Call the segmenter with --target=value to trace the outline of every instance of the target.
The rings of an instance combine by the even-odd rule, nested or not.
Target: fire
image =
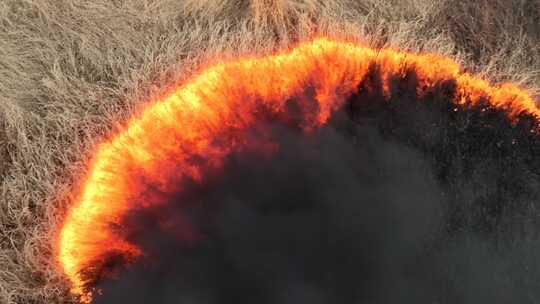
[[[302,119],[301,126],[308,131],[324,124],[334,112],[342,107],[350,95],[358,91],[359,84],[375,64],[380,68],[384,97],[393,94],[388,86],[389,79],[412,69],[417,75],[416,91],[419,96],[430,93],[447,80],[454,81],[456,90],[452,99],[457,109],[465,109],[478,103],[488,102],[488,106],[505,112],[510,120],[517,121],[524,115],[535,118],[535,126],[530,132],[538,132],[540,110],[530,96],[523,90],[510,83],[494,86],[472,75],[462,72],[461,67],[449,58],[432,54],[416,54],[389,49],[376,50],[358,44],[338,41],[326,38],[317,38],[280,53],[260,58],[242,58],[235,61],[211,65],[163,99],[154,101],[139,115],[131,119],[124,131],[115,135],[98,147],[79,197],[69,212],[60,233],[57,258],[72,286],[72,292],[80,296],[83,302],[90,302],[92,296],[88,286],[88,271],[112,252],[128,262],[144,254],[140,248],[124,239],[113,227],[119,225],[124,215],[133,208],[160,203],[161,198],[144,190],[150,185],[159,191],[151,192],[168,194],[180,190],[178,180],[184,177],[201,181],[206,167],[219,168],[227,155],[233,150],[243,145],[242,134],[256,122],[262,110],[275,116],[284,113],[289,99],[304,94],[308,87],[318,108]]]

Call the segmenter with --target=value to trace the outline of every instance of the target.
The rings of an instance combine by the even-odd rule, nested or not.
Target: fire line
[[[404,73],[408,69],[414,70],[418,78],[417,95],[423,96],[445,81],[452,80],[456,86],[452,101],[458,109],[464,109],[481,102],[488,102],[491,107],[505,112],[510,120],[518,120],[522,114],[534,117],[536,124],[530,132],[539,132],[540,110],[530,95],[510,82],[495,86],[461,70],[460,66],[449,58],[433,54],[417,54],[389,49],[377,50],[358,44],[325,38],[316,38],[286,51],[259,58],[241,58],[234,61],[208,66],[163,99],[151,102],[142,113],[129,121],[125,129],[97,147],[87,175],[77,200],[72,204],[59,235],[57,258],[66,276],[72,284],[72,292],[81,297],[82,302],[91,303],[92,296],[85,273],[95,263],[111,252],[121,255],[127,263],[143,255],[143,251],[110,228],[119,222],[130,209],[148,204],[159,204],[160,197],[149,197],[142,185],[151,185],[164,194],[182,190],[175,181],[182,176],[197,180],[204,178],[204,170],[193,158],[202,159],[207,167],[219,168],[227,155],[243,143],[241,134],[257,120],[256,113],[261,106],[270,113],[278,114],[284,111],[288,99],[299,94],[308,87],[313,90],[318,109],[315,115],[308,116],[303,126],[307,131],[325,124],[333,112],[341,108],[349,96],[358,90],[358,86],[374,63],[380,68],[384,95],[393,94],[387,84],[390,77]]]

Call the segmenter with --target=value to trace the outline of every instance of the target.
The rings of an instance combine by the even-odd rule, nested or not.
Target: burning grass
[[[466,2],[417,0],[404,2],[388,1],[259,1],[249,2],[227,1],[180,1],[165,0],[148,3],[144,1],[99,1],[72,3],[61,1],[9,1],[0,3],[0,120],[0,160],[2,181],[0,203],[0,301],[4,303],[68,303],[74,299],[68,294],[69,285],[52,256],[51,243],[72,201],[72,190],[83,176],[97,144],[118,130],[118,121],[125,122],[147,102],[163,95],[165,82],[171,88],[202,62],[219,54],[241,55],[266,53],[317,33],[327,33],[375,46],[427,51],[451,55],[470,69],[494,80],[512,80],[530,88],[533,94],[538,86],[539,57],[538,52],[537,3],[533,1],[506,1]]]

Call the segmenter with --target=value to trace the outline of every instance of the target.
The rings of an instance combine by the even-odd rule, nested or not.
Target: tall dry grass
[[[419,51],[431,51],[451,55],[470,69],[498,81],[509,80],[518,81],[533,91],[540,87],[540,3],[534,0],[356,0],[129,0],[59,1],[39,0],[3,0],[0,6],[0,303],[69,303],[73,300],[67,292],[67,284],[54,260],[54,238],[80,177],[84,174],[93,147],[154,95],[190,74],[196,64],[220,54],[230,56],[263,52],[285,46],[318,33],[361,40],[376,47],[392,46]]]

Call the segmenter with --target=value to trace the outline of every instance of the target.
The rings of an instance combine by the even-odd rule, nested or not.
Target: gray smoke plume
[[[534,216],[540,205],[540,138],[529,131],[535,122],[531,117],[523,117],[517,124],[510,122],[505,114],[482,103],[467,110],[453,111],[454,83],[450,80],[423,97],[416,96],[416,78],[413,71],[391,80],[392,98],[383,97],[377,66],[359,86],[359,93],[351,96],[343,110],[335,114],[327,126],[306,135],[292,122],[265,118],[244,136],[255,139],[264,136],[281,148],[269,156],[249,147],[231,154],[220,172],[209,171],[202,183],[182,179],[184,192],[173,195],[164,207],[135,210],[125,218],[121,233],[145,249],[146,257],[121,269],[114,278],[102,278],[95,286],[104,292],[94,300],[98,304],[121,303],[191,303],[196,304],[259,303],[264,304],[311,303],[537,303],[540,299],[540,243],[535,234],[538,229]]]

